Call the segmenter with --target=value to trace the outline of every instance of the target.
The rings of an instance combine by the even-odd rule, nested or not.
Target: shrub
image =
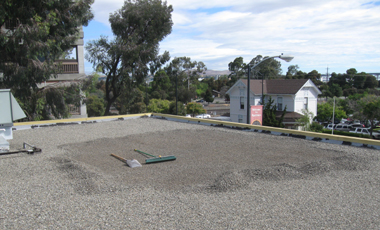
[[[310,130],[314,132],[321,132],[323,129],[325,127],[317,122],[313,122],[310,126]]]
[[[86,105],[88,117],[102,116],[103,115],[105,110],[104,105],[104,100],[94,95],[90,95],[92,96],[87,97],[86,101]]]

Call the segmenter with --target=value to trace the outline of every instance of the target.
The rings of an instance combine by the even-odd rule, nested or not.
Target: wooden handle
[[[112,154],[110,155],[124,162],[126,162],[126,159],[123,158],[114,154]]]

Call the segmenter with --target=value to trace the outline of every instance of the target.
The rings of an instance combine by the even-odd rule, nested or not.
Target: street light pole
[[[269,59],[279,58],[287,62],[289,62],[295,57],[286,55],[281,54],[281,55],[274,56],[268,57],[265,58],[251,67],[252,66],[248,65],[248,74],[247,91],[247,124],[250,124],[250,74],[252,68],[252,70],[256,67],[263,62]],[[263,86],[262,87],[263,89]]]
[[[175,89],[176,95],[176,115],[178,115],[178,94],[177,90],[178,86],[178,73],[176,76],[176,91]]]
[[[250,124],[250,70],[251,72],[250,68],[251,69],[249,65],[248,66],[248,77],[247,81],[248,79],[247,83],[248,81],[247,86],[247,124]]]

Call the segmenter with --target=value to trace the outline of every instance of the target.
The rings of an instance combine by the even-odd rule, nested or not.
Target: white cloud
[[[242,0],[238,1],[222,0],[168,0],[168,4],[172,4],[174,9],[172,17],[174,22],[172,34],[161,43],[161,50],[169,50],[172,56],[188,56],[197,61],[204,61],[209,69],[226,69],[230,61],[237,57],[242,56],[247,61],[259,54],[266,56],[276,55],[282,53],[293,54],[296,58],[289,64],[298,64],[301,70],[307,72],[312,70],[325,71],[328,65],[334,72],[343,72],[350,68],[367,68],[376,69],[375,64],[379,63],[377,57],[380,53],[379,30],[380,21],[379,6],[363,5],[368,1],[356,0],[319,0],[296,0],[292,1],[278,0]],[[123,0],[96,0],[93,8],[95,13],[95,20],[108,24],[109,13],[113,12],[122,6]],[[283,63],[283,67],[290,65]]]

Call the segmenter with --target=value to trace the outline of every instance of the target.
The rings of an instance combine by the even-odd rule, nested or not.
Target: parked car
[[[353,127],[351,125],[343,123],[341,123],[337,124],[334,128],[334,130],[341,131],[349,132],[349,131],[353,130]]]
[[[195,102],[203,103],[205,101],[202,99],[198,100]]]
[[[352,128],[365,128],[365,125],[363,124],[357,123],[353,123],[355,124],[351,124]]]
[[[211,118],[211,115],[207,114],[200,114],[195,117],[196,118]]]
[[[367,135],[369,136],[370,134],[370,130],[367,128],[354,128],[356,129],[349,131],[352,133],[356,133],[360,134]],[[372,138],[377,139],[379,139],[380,137],[380,133],[376,131],[373,131],[372,134]]]
[[[334,126],[335,128],[335,124],[326,124],[328,125],[324,128],[331,130],[333,129]]]

